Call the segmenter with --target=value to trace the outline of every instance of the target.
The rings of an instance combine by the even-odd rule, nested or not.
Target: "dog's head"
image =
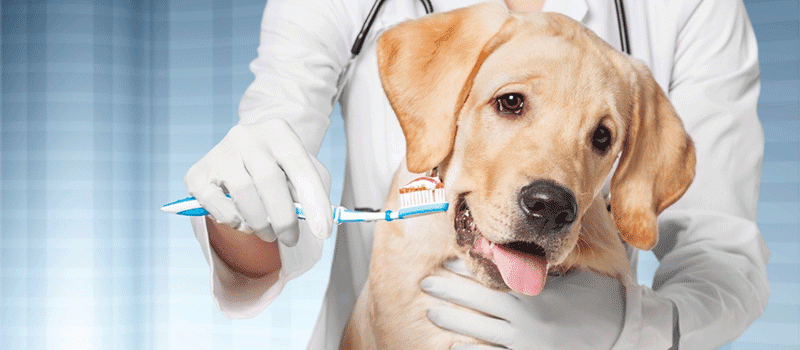
[[[611,187],[612,213],[622,238],[637,249],[651,249],[658,240],[656,216],[684,193],[693,179],[695,158],[693,145],[669,102],[645,66],[616,51],[576,21],[557,14],[515,14],[496,3],[478,5],[401,24],[387,31],[378,39],[378,56],[381,81],[406,137],[408,170],[417,174],[439,166],[451,206],[448,215],[454,224],[455,243],[466,253],[474,274],[487,285],[535,295],[542,288],[547,271],[557,270],[570,255],[591,253],[590,249],[575,249],[581,242],[581,220],[620,156]]]

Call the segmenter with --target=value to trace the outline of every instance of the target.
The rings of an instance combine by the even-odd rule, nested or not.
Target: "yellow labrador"
[[[577,269],[590,269],[628,282],[630,272],[623,241],[639,249],[651,249],[658,240],[656,216],[682,196],[694,178],[695,149],[673,108],[645,66],[616,51],[576,21],[557,14],[511,14],[500,4],[482,4],[403,23],[387,31],[378,39],[378,59],[382,83],[407,139],[407,158],[395,175],[385,209],[398,209],[398,187],[434,168],[439,168],[450,206],[447,213],[377,224],[369,275],[343,337],[341,349],[447,349],[455,342],[476,342],[470,338],[441,330],[426,319],[426,310],[437,301],[420,291],[419,282],[428,275],[450,273],[441,266],[446,259],[463,258],[478,281],[489,287],[535,295],[543,288],[547,276]],[[610,216],[599,193],[620,154],[619,161],[611,182]]]

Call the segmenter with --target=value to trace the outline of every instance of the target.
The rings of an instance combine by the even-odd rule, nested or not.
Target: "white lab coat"
[[[648,65],[680,115],[697,148],[697,177],[683,198],[660,216],[660,243],[653,249],[660,262],[652,287],[640,286],[626,289],[625,325],[614,349],[669,348],[673,342],[673,301],[679,313],[680,349],[713,349],[739,336],[763,312],[769,295],[766,270],[769,253],[756,225],[757,200],[763,150],[763,132],[755,111],[760,88],[756,40],[741,0],[625,1],[632,55]],[[256,78],[243,97],[240,108],[240,123],[255,123],[268,118],[285,118],[294,127],[307,149],[316,155],[328,126],[337,77],[349,56],[349,49],[374,0],[269,0],[264,13],[258,58],[250,64]],[[386,2],[354,66],[353,76],[341,97],[348,147],[342,206],[380,208],[387,194],[390,181],[405,152],[403,134],[381,88],[376,67],[375,38],[387,28],[399,22],[425,15],[418,0],[392,0]],[[287,282],[311,268],[320,259],[323,243],[304,230],[296,247],[280,246],[283,267],[280,272],[255,280],[232,272],[210,248],[203,219],[193,219],[194,230],[211,268],[212,292],[221,311],[230,318],[252,318],[271,303]],[[372,224],[340,225],[330,281],[309,349],[335,349],[367,274],[372,244]],[[544,11],[561,12],[585,24],[614,47],[620,47],[613,1],[547,0]],[[441,12],[470,5],[476,0],[432,0],[435,11]],[[634,249],[629,249],[634,274],[638,255]],[[580,330],[565,330],[565,336],[582,336]]]

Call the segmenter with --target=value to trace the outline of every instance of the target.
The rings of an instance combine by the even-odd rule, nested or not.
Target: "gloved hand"
[[[331,235],[333,213],[328,195],[330,180],[330,175],[323,165],[303,147],[300,139],[288,123],[284,119],[276,118],[260,123],[234,126],[222,140],[201,159],[189,169],[184,179],[188,192],[197,199],[216,222],[224,224],[246,233],[255,233],[263,240],[271,242],[277,238],[287,246],[295,246],[299,237],[299,229],[293,197],[303,206],[309,226],[313,234],[323,240]],[[231,198],[225,197],[225,192],[229,193]]]
[[[452,349],[593,349],[610,349],[622,331],[625,311],[624,298],[624,288],[617,280],[589,271],[584,271],[564,276],[549,277],[542,292],[536,296],[528,296],[514,292],[503,292],[490,289],[475,281],[462,260],[454,260],[446,263],[445,267],[458,274],[450,277],[430,276],[421,281],[420,287],[430,295],[483,313],[458,309],[446,306],[437,306],[428,310],[428,318],[439,327],[494,344],[499,347],[470,344],[455,344]]]

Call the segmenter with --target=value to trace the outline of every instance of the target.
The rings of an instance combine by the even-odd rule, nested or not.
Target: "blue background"
[[[186,195],[182,179],[189,167],[219,141],[236,121],[239,98],[252,79],[247,65],[255,57],[264,0],[206,1],[132,1],[106,3],[73,1],[32,2],[3,1],[0,11],[2,63],[0,161],[0,349],[186,349],[250,347],[284,349],[304,349],[316,318],[328,277],[334,244],[326,245],[321,263],[291,284],[269,308],[252,320],[230,320],[221,315],[211,297],[207,266],[187,220],[158,212],[158,206]],[[765,313],[740,338],[722,349],[800,349],[800,6],[797,1],[746,0],[746,6],[759,41],[762,83],[759,113],[766,135],[758,224],[773,254],[768,269],[772,295]],[[345,148],[342,120],[336,109],[319,157],[333,175],[332,201],[339,203]],[[639,282],[649,284],[658,262],[648,253],[641,256]]]

